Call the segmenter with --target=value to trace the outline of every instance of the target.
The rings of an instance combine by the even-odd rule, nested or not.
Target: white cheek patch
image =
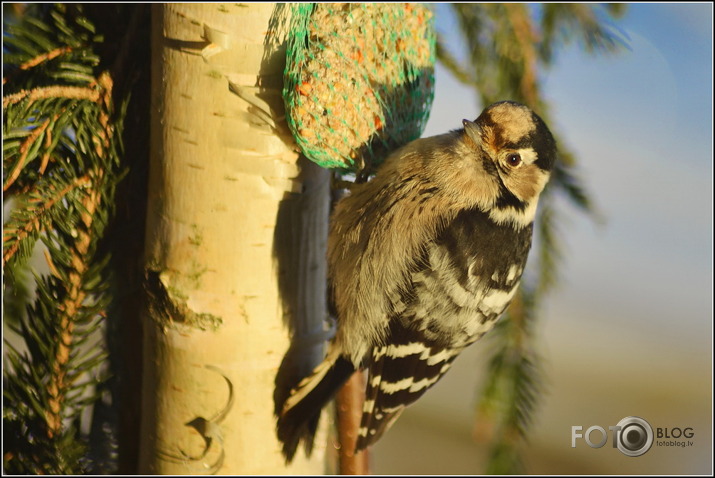
[[[538,155],[533,148],[523,148],[518,150],[517,151],[521,158],[524,165],[530,165],[534,163],[538,159]]]
[[[537,186],[536,189],[539,195],[542,190],[543,190],[547,183],[550,177],[550,173],[546,172],[535,166],[536,170],[534,179]]]

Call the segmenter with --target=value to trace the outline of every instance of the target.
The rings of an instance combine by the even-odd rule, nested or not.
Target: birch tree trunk
[[[277,21],[273,4],[154,4],[152,15],[152,136],[147,228],[145,336],[140,474],[319,474],[324,472],[325,428],[321,429],[311,460],[299,453],[290,468],[285,465],[275,434],[273,395],[277,371],[289,344],[289,328],[296,334],[322,338],[323,320],[326,316],[324,247],[327,234],[329,173],[311,164],[299,164],[282,113],[281,85],[285,53],[283,42],[285,24]],[[320,357],[320,347],[312,347],[314,359]]]

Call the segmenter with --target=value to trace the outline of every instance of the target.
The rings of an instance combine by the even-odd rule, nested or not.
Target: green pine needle
[[[105,375],[107,353],[102,334],[105,312],[109,304],[107,280],[108,255],[99,251],[99,244],[112,211],[115,186],[122,176],[120,136],[125,105],[116,110],[112,107],[112,91],[103,89],[108,85],[95,50],[99,39],[91,22],[81,14],[82,5],[73,5],[71,14],[61,5],[32,8],[18,21],[5,25],[3,124],[4,200],[12,200],[12,208],[4,226],[3,265],[20,297],[9,311],[13,311],[12,334],[7,340],[4,373],[4,471],[19,474],[80,474],[91,470],[87,439],[80,434],[84,412],[95,404]],[[20,282],[38,241],[43,243],[49,275],[34,274],[34,298],[22,289]]]

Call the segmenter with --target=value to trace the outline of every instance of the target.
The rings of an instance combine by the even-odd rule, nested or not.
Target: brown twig
[[[43,63],[51,60],[59,56],[72,51],[72,47],[66,46],[65,47],[61,47],[33,58],[20,65],[18,69],[22,71],[28,70]],[[2,84],[4,85],[9,81],[9,77],[3,77]]]
[[[83,278],[89,266],[88,250],[92,241],[91,228],[94,218],[94,213],[98,208],[101,201],[101,196],[99,184],[103,173],[100,171],[93,174],[92,186],[82,203],[85,209],[81,216],[81,227],[77,228],[78,232],[72,253],[71,263],[72,269],[68,276],[67,293],[64,302],[57,308],[61,315],[60,322],[60,335],[52,373],[47,389],[49,397],[49,408],[46,412],[47,434],[51,438],[61,431],[62,423],[61,409],[65,396],[67,365],[70,358],[73,332],[75,325],[76,315],[83,303],[86,293],[83,289]]]
[[[47,87],[42,87],[29,90],[22,90],[17,93],[3,97],[3,108],[7,108],[10,105],[18,103],[26,98],[33,101],[50,98],[83,99],[98,103],[101,93],[99,90],[86,87],[60,86],[49,86]]]
[[[24,63],[19,66],[19,70],[27,70],[36,66],[44,62],[49,61],[63,54],[71,52],[72,48],[68,46],[64,46],[66,47],[61,47],[31,59]]]
[[[40,175],[44,174],[44,173],[49,162],[50,156],[51,156],[50,152],[50,148],[52,144],[52,127],[47,132],[45,136],[45,141],[44,145],[45,151],[42,157],[40,166],[38,170]],[[55,115],[52,121],[56,121],[59,115]]]
[[[82,306],[86,293],[83,288],[83,280],[91,259],[88,254],[93,239],[91,229],[95,214],[102,200],[101,187],[104,170],[91,170],[87,175],[90,186],[86,196],[82,201],[83,209],[77,229],[77,237],[72,252],[70,263],[72,267],[68,277],[68,291],[65,302],[57,308],[61,314],[60,325],[60,337],[52,374],[47,388],[50,399],[46,418],[48,426],[47,433],[50,438],[60,431],[62,424],[61,409],[65,396],[67,365],[70,358],[73,332],[77,313]],[[100,90],[90,90],[97,94],[96,102],[100,102],[101,108],[100,121],[104,129],[101,142],[97,146],[97,154],[101,157],[106,154],[112,134],[109,124],[109,114],[111,110],[112,78],[104,72],[97,79]]]
[[[20,156],[15,166],[8,177],[2,191],[6,191],[15,181],[19,176],[21,171],[25,164],[26,157],[32,145],[37,139],[47,128],[51,120],[47,119],[42,124],[38,126],[28,135],[19,148]]]
[[[365,384],[362,372],[358,371],[345,383],[338,393],[336,399],[336,408],[338,427],[338,436],[340,444],[339,455],[339,470],[342,475],[362,475],[369,474],[369,459],[367,449],[355,454],[355,449],[358,437],[358,433],[362,416],[362,410],[364,399]]]

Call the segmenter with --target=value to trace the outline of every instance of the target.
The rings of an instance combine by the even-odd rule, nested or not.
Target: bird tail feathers
[[[293,389],[283,405],[277,421],[277,435],[283,446],[283,453],[287,462],[291,462],[302,440],[308,457],[312,451],[315,435],[322,408],[330,401],[339,389],[355,371],[353,364],[348,360],[341,357],[339,349],[331,344],[326,358],[314,369],[313,373],[304,379]]]

